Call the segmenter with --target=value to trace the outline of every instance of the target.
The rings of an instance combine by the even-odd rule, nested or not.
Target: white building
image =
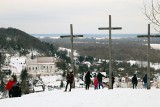
[[[54,57],[36,57],[38,58],[30,59],[26,59],[26,68],[29,74],[36,75],[40,75],[38,74],[45,75],[53,75],[55,72],[56,68],[55,64],[56,60]]]

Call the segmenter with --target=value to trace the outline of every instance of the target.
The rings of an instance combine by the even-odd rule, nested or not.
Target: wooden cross
[[[71,67],[73,72],[75,72],[74,69],[74,65],[73,56],[74,58],[73,53],[73,37],[83,37],[83,35],[73,35],[73,27],[71,23],[70,26],[70,35],[60,36],[60,38],[66,38],[70,37],[71,39]]]
[[[109,89],[113,89],[112,82],[112,74],[113,76],[112,69],[112,46],[111,33],[112,30],[119,30],[123,28],[121,27],[112,27],[111,24],[111,15],[109,15],[109,27],[104,27],[106,28],[102,27],[104,28],[97,28],[100,30],[109,30]]]
[[[150,89],[150,74],[151,76],[150,71],[150,37],[160,37],[160,35],[151,35],[150,32],[150,24],[148,24],[148,35],[139,35],[136,37],[140,38],[147,37],[148,38],[148,42],[147,53],[147,65],[148,63],[147,70],[147,89]]]

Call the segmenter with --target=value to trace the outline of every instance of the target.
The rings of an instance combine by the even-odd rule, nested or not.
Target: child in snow
[[[98,79],[96,75],[94,78],[94,88],[95,90],[98,89]]]

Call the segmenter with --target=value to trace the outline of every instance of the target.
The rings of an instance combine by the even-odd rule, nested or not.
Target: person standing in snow
[[[13,85],[11,90],[12,92],[12,97],[21,97],[22,92],[21,89],[20,85],[17,81],[17,83]]]
[[[95,73],[94,78],[94,88],[95,90],[98,89],[98,79]]]
[[[111,74],[112,84],[112,90],[113,88],[113,84],[114,86],[115,79],[113,75],[113,73]]]
[[[99,71],[97,76],[98,80],[99,88],[100,90],[101,85],[103,89],[104,87],[102,83],[102,77],[106,77],[99,72],[101,71]]]
[[[85,82],[86,88],[85,86],[86,90],[89,90],[89,87],[91,83],[91,77],[92,77],[90,73],[90,71],[87,71],[86,75],[85,76]]]
[[[65,93],[67,90],[68,84],[70,84],[70,88],[69,91],[71,91],[72,85],[74,78],[73,71],[69,71],[71,72],[68,72],[66,77],[67,81],[66,88],[65,89]]]
[[[14,84],[16,84],[16,81],[15,81],[13,76],[11,76],[9,81],[7,82],[6,86],[6,90],[10,91],[9,92],[9,96],[11,99],[12,95],[12,90],[11,90]]]
[[[129,83],[128,73],[125,77],[125,81],[127,85],[127,89],[128,87],[128,81]]]
[[[146,88],[147,88],[147,74],[145,74],[145,76],[143,78],[143,87]]]
[[[134,76],[132,78],[133,89],[136,88],[137,88],[137,86],[138,82],[136,74],[134,74]]]

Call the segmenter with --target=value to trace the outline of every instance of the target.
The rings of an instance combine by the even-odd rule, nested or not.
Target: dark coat
[[[11,90],[12,97],[21,97],[21,93],[22,93],[21,89],[18,82],[17,84],[16,82],[15,86],[14,84]]]
[[[146,83],[147,83],[147,76],[146,74],[143,78],[143,82]]]
[[[91,79],[92,75],[91,77],[90,72],[86,72],[88,73],[85,75],[85,83],[87,84],[91,84]]]
[[[138,81],[136,76],[135,74],[132,78],[132,84],[138,84]]]
[[[106,77],[99,72],[97,76],[99,82],[102,82],[102,77]]]
[[[112,84],[114,84],[115,80],[114,76],[112,76]]]
[[[66,78],[67,80],[68,81],[66,82],[73,83],[74,77],[73,73],[71,72],[69,73],[68,73]]]

